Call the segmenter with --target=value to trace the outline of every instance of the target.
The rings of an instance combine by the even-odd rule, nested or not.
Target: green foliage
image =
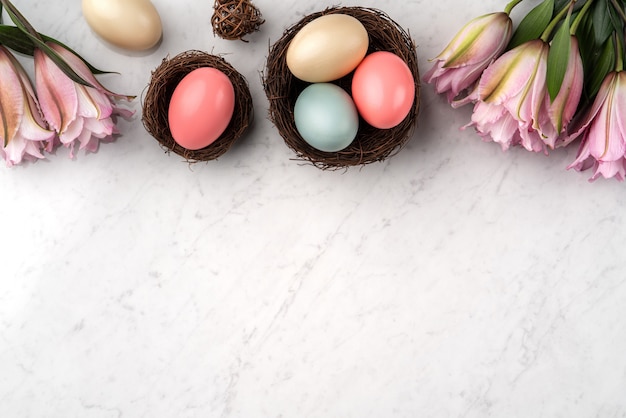
[[[616,62],[615,49],[615,45],[611,37],[609,38],[600,50],[600,52],[595,62],[588,63],[589,71],[586,72],[587,75],[585,84],[586,90],[586,94],[589,98],[595,96],[599,90],[607,74],[613,70]]]
[[[615,7],[615,5],[611,5],[613,6],[608,8],[608,13],[612,26],[617,33],[623,33],[624,31],[624,22],[618,13],[618,12]],[[622,8],[621,7],[623,13],[623,6]]]
[[[19,53],[31,56],[33,56],[36,48],[35,43],[21,30],[17,26],[0,25],[0,44],[4,45],[9,48]],[[68,46],[44,34],[38,33],[44,42],[52,42],[61,46],[79,57],[87,66],[93,74],[106,74],[111,72],[101,70],[95,67]]]
[[[33,55],[35,48],[39,49],[45,53],[69,78],[75,82],[90,87],[94,87],[74,71],[68,63],[55,51],[45,42],[53,42],[65,48],[77,56],[95,73],[104,73],[91,65],[79,55],[63,44],[47,36],[41,34],[34,30],[34,29],[26,19],[9,0],[0,0],[0,6],[3,6],[9,16],[15,25],[15,29],[2,25],[0,42],[10,48],[29,55]]]
[[[597,45],[603,45],[611,35],[614,29],[611,20],[609,9],[610,9],[609,0],[596,0],[592,10],[593,25],[595,41]]]
[[[547,86],[551,101],[555,99],[559,92],[568,68],[569,58],[571,46],[570,25],[570,19],[568,15],[553,39],[548,57],[547,70]]]
[[[18,29],[22,31],[30,40],[35,46],[43,51],[67,76],[75,82],[81,84],[91,87],[93,86],[77,74],[65,61],[59,54],[48,46],[37,33],[10,2],[3,0],[7,13]]]
[[[610,36],[603,44],[597,44],[594,36],[593,19],[594,18],[590,17],[584,21],[577,33],[579,41],[579,46],[584,67],[585,83],[585,96],[590,100],[598,91],[604,78],[614,67],[616,60],[614,42]]]
[[[540,37],[550,23],[555,9],[555,0],[545,0],[529,12],[520,23],[511,40],[507,49],[511,49],[533,39],[536,39]]]

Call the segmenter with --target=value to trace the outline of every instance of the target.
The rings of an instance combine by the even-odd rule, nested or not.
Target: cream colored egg
[[[83,14],[88,24],[100,37],[114,45],[131,50],[146,50],[156,45],[161,38],[162,34],[161,20],[157,10],[149,0],[82,0],[82,6]]]
[[[309,82],[326,82],[338,79],[348,74],[356,68],[366,55],[369,44],[368,32],[359,20],[351,16],[343,14],[328,14],[320,17],[310,22],[300,29],[291,41],[286,54],[287,66],[294,75],[300,79]]]

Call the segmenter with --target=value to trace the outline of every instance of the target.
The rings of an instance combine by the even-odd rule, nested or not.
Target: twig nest
[[[333,7],[306,16],[297,23],[285,30],[282,36],[270,49],[263,78],[264,89],[269,101],[269,116],[287,145],[295,152],[298,160],[308,162],[321,169],[337,169],[383,161],[398,152],[410,138],[415,127],[420,103],[420,85],[418,65],[415,45],[409,34],[385,13],[377,9],[360,7]],[[303,138],[296,127],[294,113],[296,101],[304,89],[313,85],[294,76],[287,64],[286,56],[291,42],[301,29],[317,18],[332,14],[342,14],[354,17],[365,27],[369,38],[369,43],[366,56],[379,51],[386,51],[396,55],[404,61],[411,73],[415,89],[415,97],[406,117],[397,125],[388,129],[379,129],[369,124],[360,116],[358,131],[354,140],[344,149],[334,152],[322,151],[310,145]],[[354,71],[332,82],[351,96]]]
[[[201,51],[191,50],[182,53],[170,59],[165,57],[160,65],[154,70],[144,99],[142,121],[146,130],[154,137],[165,150],[173,152],[183,157],[189,162],[206,161],[217,159],[229,150],[236,140],[242,136],[253,120],[253,103],[246,79],[221,57],[209,54]],[[170,130],[168,118],[168,108],[174,91],[184,77],[192,71],[205,67],[214,68],[224,73],[232,83],[235,95],[235,105],[232,117],[224,132],[212,143],[204,148],[192,150],[183,147],[175,141]]]
[[[247,42],[242,38],[245,36],[259,30],[259,28],[264,22],[260,10],[254,6],[250,0],[215,0],[214,7],[214,12],[211,21],[214,33],[223,39],[232,40],[240,40]]]

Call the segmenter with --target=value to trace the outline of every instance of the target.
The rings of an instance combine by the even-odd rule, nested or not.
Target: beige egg
[[[359,20],[351,16],[343,14],[328,14],[320,17],[310,22],[300,29],[291,41],[286,54],[287,66],[296,77],[307,82],[326,82],[338,79],[348,74],[356,68],[366,55],[369,44],[368,32]]]
[[[88,24],[100,37],[114,45],[131,50],[146,50],[157,44],[161,38],[162,34],[161,20],[157,10],[149,0],[82,0],[82,7],[83,14]]]

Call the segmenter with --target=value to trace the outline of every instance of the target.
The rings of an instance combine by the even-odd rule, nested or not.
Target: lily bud
[[[111,141],[116,133],[115,124],[112,118],[116,115],[129,116],[133,113],[116,106],[113,99],[122,98],[132,99],[130,97],[119,95],[109,91],[100,84],[83,61],[72,52],[57,44],[49,42],[48,46],[60,55],[76,74],[93,86],[89,87],[72,81],[48,56],[38,49],[34,52],[36,84],[41,107],[45,118],[52,129],[56,132],[61,143],[70,149],[70,156],[73,156],[74,147],[78,142],[80,149],[95,152],[98,148],[100,141]]]
[[[543,116],[541,112],[547,94],[546,87],[546,77],[548,50],[548,45],[540,40],[533,40],[519,46],[503,55],[485,70],[475,91],[478,100],[475,107],[471,123],[467,126],[473,126],[484,139],[499,143],[503,149],[519,144],[528,150],[537,152],[545,150],[544,136],[539,130]]]
[[[54,132],[48,130],[42,118],[31,83],[23,68],[11,53],[5,47],[0,45],[0,102],[0,128],[0,157],[4,158],[8,167],[21,163],[23,159],[32,160],[44,158],[41,152],[46,142],[53,140]]]
[[[452,103],[457,96],[464,91],[471,88],[480,77],[482,72],[504,51],[512,36],[512,22],[508,14],[501,12],[489,14],[473,19],[462,28],[443,51],[435,59],[435,63],[431,70],[423,77],[427,83],[435,83],[435,89],[437,93],[447,93],[448,101]]]

